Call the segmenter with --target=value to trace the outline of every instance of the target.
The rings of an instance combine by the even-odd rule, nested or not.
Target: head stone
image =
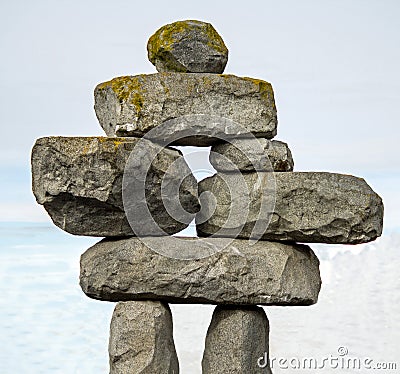
[[[178,21],[164,26],[157,30],[150,38],[147,45],[148,57],[151,62],[156,68],[158,72],[175,72],[198,73],[215,73],[219,74],[223,73],[225,67],[228,59],[228,50],[220,36],[211,24],[195,20],[187,20],[185,21]]]

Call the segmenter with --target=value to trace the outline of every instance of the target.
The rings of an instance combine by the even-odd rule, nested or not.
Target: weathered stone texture
[[[228,51],[222,39],[211,24],[194,20],[187,20],[185,21],[180,21],[165,25],[158,30],[150,38],[147,45],[148,55],[149,59],[159,72],[164,72],[168,71],[173,72],[196,73],[217,73],[221,74],[224,70],[228,59]]]
[[[293,171],[294,164],[291,152],[287,144],[283,142],[275,140],[271,140],[261,138],[255,139],[235,139],[229,142],[222,144],[216,144],[211,148],[210,159],[210,163],[217,171],[224,172],[234,172],[268,171],[275,171],[280,172],[289,171]]]
[[[121,302],[116,305],[113,315],[110,328],[109,351],[110,374],[179,374],[179,365],[174,343],[173,338],[173,326],[171,312],[168,305],[160,302],[152,301],[129,301],[127,302]]]
[[[266,315],[263,309],[259,307],[247,307],[217,306],[214,311],[212,319],[207,333],[203,358],[202,363],[202,374],[218,374],[222,373],[237,374],[249,373],[254,374],[272,374],[268,363],[269,351],[269,323]]]
[[[262,234],[262,239],[269,240],[295,241],[307,243],[357,244],[372,241],[382,234],[383,204],[381,199],[362,178],[346,175],[322,172],[279,172],[273,174],[276,183],[275,202],[270,222]],[[230,236],[246,238],[251,237],[254,225],[259,220],[260,204],[265,193],[272,195],[273,183],[265,182],[272,173],[248,173],[242,174],[232,173],[230,174],[218,174],[199,182],[199,191],[201,211],[196,217],[198,234],[204,236],[214,235],[221,236]],[[229,227],[225,226],[231,209],[238,213],[229,222]],[[212,193],[217,201],[214,209],[214,203],[209,194],[200,195],[206,191]]]
[[[138,238],[116,240],[103,240],[86,251],[81,258],[80,286],[88,297],[108,301],[135,300],[152,299],[175,303],[200,303],[250,305],[308,305],[316,302],[320,288],[319,260],[308,246],[261,241],[251,245],[247,240],[234,240],[225,248],[213,255],[201,259],[186,261],[161,255],[151,250]],[[188,246],[200,246],[199,239],[187,239],[179,241],[174,249],[177,254]],[[210,247],[226,243],[223,238],[205,239]],[[149,238],[156,244],[162,242],[164,238]],[[147,240],[146,244],[152,247],[152,243]]]
[[[185,145],[211,145],[217,136],[245,137],[252,133],[257,137],[273,138],[276,134],[277,117],[273,91],[271,85],[265,81],[231,75],[168,73],[119,77],[98,85],[95,90],[95,111],[100,124],[108,136],[144,136],[148,131],[157,128],[158,132],[152,133],[156,140],[171,139],[171,134],[183,138],[173,143]],[[163,122],[178,119],[163,127],[158,128]]]
[[[140,139],[133,138],[74,137],[49,137],[38,139],[32,151],[32,165],[33,191],[38,203],[44,206],[54,223],[63,230],[76,235],[99,236],[125,236],[134,235],[125,214],[122,196],[122,183],[125,165],[133,149]],[[179,152],[172,149],[164,149],[154,160],[149,169],[145,184],[148,207],[158,225],[169,234],[177,233],[187,227],[190,222],[182,223],[175,220],[166,212],[161,196],[161,182],[171,164],[179,158],[179,163],[169,169],[168,178],[173,183],[180,183],[182,176],[187,175],[180,188],[180,203],[189,212],[195,213],[199,209],[197,197],[197,183]],[[146,154],[138,154],[133,163],[132,174],[141,170]],[[148,145],[147,152],[153,147],[151,142],[144,140]],[[137,224],[145,228],[148,222],[141,221]]]

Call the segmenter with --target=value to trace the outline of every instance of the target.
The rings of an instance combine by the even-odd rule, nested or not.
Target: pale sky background
[[[400,178],[398,137],[400,112],[400,32],[399,28],[400,2],[395,0],[275,1],[218,2],[158,1],[141,2],[129,1],[7,1],[1,0],[0,11],[0,101],[1,105],[0,120],[4,140],[0,152],[0,166],[2,177],[0,203],[1,221],[50,221],[42,208],[36,205],[30,191],[29,156],[36,137],[53,135],[103,135],[93,110],[93,89],[98,83],[117,76],[156,72],[147,58],[146,44],[150,35],[163,24],[182,19],[198,19],[211,22],[223,37],[230,52],[226,73],[265,79],[273,84],[275,92],[279,122],[277,139],[288,142],[294,156],[296,170],[322,170],[361,175],[383,196],[386,210],[386,228],[397,226],[400,208],[397,192]]]
[[[364,178],[383,198],[385,205],[384,237],[374,243],[357,246],[312,246],[320,258],[323,283],[319,303],[309,308],[267,307],[271,325],[271,352],[278,357],[332,354],[340,344],[349,347],[352,354],[393,361],[399,358],[399,259],[397,252],[400,242],[400,149],[398,145],[400,109],[400,0],[196,1],[154,1],[0,0],[0,121],[3,140],[0,149],[0,294],[0,373],[107,373],[107,349],[108,327],[113,305],[87,299],[78,287],[79,255],[97,239],[70,236],[58,230],[31,224],[13,225],[6,221],[51,222],[43,208],[36,204],[30,188],[30,151],[37,137],[56,135],[73,136],[104,135],[93,111],[93,90],[97,84],[117,76],[156,72],[147,58],[146,41],[160,26],[177,20],[196,19],[211,22],[222,36],[230,52],[226,73],[263,79],[273,84],[278,112],[278,139],[288,143],[294,156],[296,170],[318,170],[353,174]],[[205,333],[212,313],[212,306],[173,305],[175,337],[183,373],[199,374]]]

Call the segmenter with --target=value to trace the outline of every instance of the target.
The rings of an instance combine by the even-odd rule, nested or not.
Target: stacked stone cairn
[[[148,40],[148,57],[159,72],[154,74],[119,77],[98,85],[95,90],[95,109],[97,118],[108,137],[45,137],[37,140],[32,152],[33,190],[38,203],[43,205],[56,226],[72,234],[105,237],[81,256],[80,286],[86,295],[97,300],[117,302],[111,323],[109,346],[110,373],[179,373],[179,366],[172,334],[172,317],[168,303],[216,304],[207,334],[202,365],[203,373],[272,373],[268,363],[269,343],[269,322],[261,305],[310,305],[316,303],[321,283],[318,260],[311,248],[303,243],[357,244],[375,240],[382,233],[383,205],[381,199],[363,179],[354,176],[322,172],[293,172],[293,159],[287,144],[273,139],[277,131],[277,117],[272,87],[265,81],[222,74],[228,59],[228,51],[222,39],[210,24],[193,20],[176,22],[162,27]],[[182,155],[173,145],[211,146],[210,161],[218,173],[197,183]],[[195,216],[198,237],[186,238],[172,236],[187,227]],[[259,214],[264,201],[266,214]],[[141,214],[145,205],[149,214]]]

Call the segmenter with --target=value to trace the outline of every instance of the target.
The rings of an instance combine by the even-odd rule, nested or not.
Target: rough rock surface
[[[270,141],[267,139],[260,138],[256,139],[235,139],[227,143],[212,145],[210,156],[210,163],[217,171],[226,172],[243,171],[241,172],[262,171],[277,171],[281,172],[288,171],[293,171],[294,164],[291,152],[287,144],[283,142],[275,140]]]
[[[269,225],[263,233],[262,238],[268,240],[276,240],[306,242],[355,244],[372,241],[382,234],[383,204],[381,199],[362,178],[346,175],[322,172],[292,172],[290,173],[274,173],[276,184],[275,204]],[[205,236],[213,234],[217,236],[252,237],[253,227],[259,220],[260,203],[266,190],[265,177],[270,177],[271,173],[233,173],[229,174],[218,174],[199,182],[199,191],[201,211],[196,217],[198,234]],[[227,221],[231,209],[242,214],[233,215],[235,219]],[[200,195],[206,191],[211,192],[217,201],[211,199],[209,194]],[[267,197],[274,196],[271,191]],[[244,177],[244,183],[239,179]],[[249,214],[245,214],[247,207]]]
[[[231,75],[168,73],[158,73],[154,74],[119,77],[98,85],[95,90],[95,111],[100,124],[108,136],[142,136],[152,129],[157,128],[157,133],[153,135],[157,141],[179,136],[184,139],[173,143],[184,145],[211,145],[217,136],[244,137],[250,133],[258,137],[272,138],[276,135],[277,117],[273,91],[271,85],[265,81]],[[169,126],[159,126],[167,120]]]
[[[221,74],[224,70],[228,59],[228,51],[221,37],[211,24],[194,20],[188,20],[184,21],[180,21],[165,25],[158,30],[150,38],[147,45],[148,55],[149,59],[159,72],[171,71],[172,72],[197,73],[217,73]]]
[[[236,304],[241,305],[308,305],[316,303],[321,284],[318,259],[308,246],[263,241],[259,241],[252,245],[246,240],[235,239],[225,248],[215,254],[205,258],[187,261],[161,255],[151,250],[138,237],[129,239],[111,240],[104,239],[87,250],[81,257],[80,285],[85,294],[92,298],[106,301],[139,300],[150,299],[176,303]],[[199,246],[199,239],[188,238],[180,240],[184,243],[176,246],[176,252],[183,251],[185,246]],[[206,238],[210,246],[226,243],[224,238]],[[160,238],[150,238],[155,242],[164,240]]]
[[[217,306],[214,311],[210,325],[207,333],[203,358],[202,363],[202,374],[218,374],[222,373],[239,374],[248,373],[257,374],[255,373],[271,374],[268,357],[269,357],[269,323],[266,315],[263,309],[259,307],[239,307]]]
[[[140,139],[133,138],[77,137],[48,137],[38,139],[32,150],[32,165],[33,191],[38,203],[43,205],[56,225],[67,232],[78,235],[99,236],[121,236],[134,235],[126,217],[122,197],[122,182],[125,165],[132,150]],[[180,163],[168,171],[173,183],[178,183],[184,174],[189,176],[183,180],[180,190],[180,203],[189,212],[195,213],[199,209],[197,197],[197,183],[179,152],[172,149],[164,149],[151,164],[145,184],[147,205],[157,224],[169,234],[176,233],[187,227],[190,221],[185,223],[178,222],[170,216],[164,208],[161,196],[161,181],[170,165],[179,158]],[[142,167],[145,154],[134,163],[133,173]],[[147,151],[155,145],[145,140],[148,144]],[[148,222],[139,222],[145,227]]]
[[[110,374],[125,374],[129,373],[152,374],[158,373],[163,374],[179,374],[179,365],[174,343],[173,338],[173,326],[171,312],[168,305],[160,302],[150,301],[129,301],[127,302],[121,302],[116,305],[111,322],[109,345]]]

